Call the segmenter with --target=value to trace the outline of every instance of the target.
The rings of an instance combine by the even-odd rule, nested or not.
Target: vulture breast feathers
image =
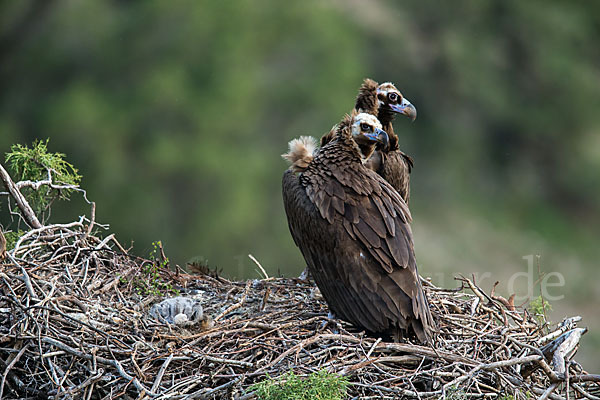
[[[379,174],[395,188],[408,204],[410,196],[410,175],[413,165],[413,159],[400,150],[398,136],[394,133],[393,124],[396,114],[402,114],[414,120],[417,114],[416,108],[408,101],[392,83],[388,82],[381,84],[367,78],[360,87],[355,104],[355,110],[377,116],[384,130],[389,135],[389,146],[378,145],[375,151],[365,165]],[[332,130],[321,138],[321,147],[336,137],[336,130]]]
[[[365,150],[371,142],[371,147],[387,138],[376,118],[366,112],[345,117],[336,130],[336,137],[319,150],[300,175],[289,169],[283,175],[283,197],[290,230],[296,244],[300,249],[311,273],[333,313],[346,321],[375,333],[388,333],[398,338],[405,330],[412,330],[423,343],[429,341],[433,321],[418,275],[410,225],[411,217],[407,205],[391,185],[366,166]]]

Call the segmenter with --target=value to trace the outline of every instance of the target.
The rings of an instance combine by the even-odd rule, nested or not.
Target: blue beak
[[[389,106],[394,112],[399,113],[405,115],[411,119],[411,122],[415,120],[417,116],[417,112],[416,108],[406,99],[404,97],[401,103],[402,104],[389,104]]]
[[[389,145],[389,136],[384,130],[376,128],[375,132],[366,134],[363,135],[373,141],[375,141],[379,143],[384,147],[382,148],[387,148]]]

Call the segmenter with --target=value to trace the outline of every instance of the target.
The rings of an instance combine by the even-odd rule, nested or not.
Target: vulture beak
[[[417,118],[417,112],[416,108],[406,99],[404,97],[401,103],[402,104],[389,104],[389,106],[393,111],[404,115],[408,117],[413,121]]]
[[[378,133],[377,139],[378,143],[380,143],[382,148],[385,150],[389,149],[389,137],[387,133],[383,130],[377,129],[377,133]]]
[[[374,141],[381,145],[386,150],[389,146],[389,137],[387,133],[383,130],[381,129],[375,128],[375,130],[373,133],[365,134],[363,135],[372,141]]]

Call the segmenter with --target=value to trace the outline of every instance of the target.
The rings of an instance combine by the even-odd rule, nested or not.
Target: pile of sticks
[[[458,278],[458,289],[446,290],[423,281],[439,327],[432,347],[409,342],[393,343],[368,335],[341,321],[329,319],[327,306],[313,283],[298,279],[268,278],[237,283],[214,275],[193,275],[161,269],[158,277],[143,275],[153,263],[161,264],[160,260],[146,260],[128,255],[111,234],[102,239],[92,233],[94,223],[83,218],[75,223],[37,228],[22,236],[0,264],[0,385],[0,398],[107,399],[111,398],[186,399],[256,398],[250,386],[268,376],[277,377],[292,369],[299,376],[324,369],[348,377],[348,398],[373,399],[412,398],[495,398],[512,395],[514,399],[551,399],[600,398],[600,376],[587,373],[573,358],[584,329],[575,327],[580,317],[568,319],[549,331],[543,329],[534,317],[499,296],[485,294],[470,278]],[[159,297],[139,288],[144,279],[157,279],[168,283],[182,295],[199,299],[204,310],[205,323],[194,325],[172,325],[149,317],[148,308],[174,293],[168,291]]]

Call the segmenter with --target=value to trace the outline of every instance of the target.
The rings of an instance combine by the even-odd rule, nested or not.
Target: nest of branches
[[[103,239],[92,235],[92,223],[84,218],[77,222],[34,229],[21,237],[0,266],[0,372],[0,398],[42,398],[71,399],[146,398],[151,399],[256,398],[251,386],[268,376],[277,377],[292,369],[299,376],[324,369],[347,377],[349,398],[495,398],[507,395],[519,400],[534,397],[555,399],[600,397],[600,376],[587,373],[572,359],[584,329],[576,328],[577,317],[566,320],[547,335],[534,318],[500,297],[486,294],[471,279],[459,278],[461,287],[455,290],[440,289],[424,281],[428,298],[440,326],[433,347],[410,343],[390,343],[368,335],[340,321],[328,319],[326,305],[314,285],[301,279],[269,278],[238,283],[212,275],[192,275],[164,267],[164,259],[145,260],[128,255],[111,235]],[[192,296],[203,304],[204,323],[175,325],[149,317],[150,306],[164,299],[148,288],[158,288],[166,297],[175,295]],[[149,278],[145,274],[151,266],[157,272]]]

